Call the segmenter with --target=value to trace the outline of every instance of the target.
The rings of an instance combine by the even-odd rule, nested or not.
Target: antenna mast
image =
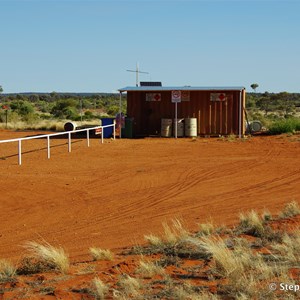
[[[139,66],[137,62],[136,65],[136,70],[127,70],[125,71],[131,72],[135,72],[136,74],[136,85],[138,88],[139,79],[138,74],[141,73],[145,74],[149,74],[148,72],[144,72],[139,70]]]

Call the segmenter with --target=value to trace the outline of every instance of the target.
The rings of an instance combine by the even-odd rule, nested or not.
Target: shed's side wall
[[[218,135],[239,134],[239,106],[240,94],[242,98],[241,102],[243,106],[245,102],[245,92],[235,91],[228,91],[224,92],[228,97],[226,101],[210,101],[210,91],[190,91],[190,101],[178,103],[178,119],[185,118],[197,118],[197,131],[198,135]],[[171,102],[171,91],[158,92],[161,96],[161,101],[146,101],[146,92],[127,92],[127,115],[134,118],[134,127],[136,135],[153,135],[160,134],[162,118],[174,119],[175,113],[175,104]],[[242,134],[244,134],[244,112],[242,112]],[[219,91],[212,91],[216,93]]]

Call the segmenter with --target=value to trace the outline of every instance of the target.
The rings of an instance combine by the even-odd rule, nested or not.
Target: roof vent
[[[160,82],[140,82],[140,86],[162,86],[162,83]]]

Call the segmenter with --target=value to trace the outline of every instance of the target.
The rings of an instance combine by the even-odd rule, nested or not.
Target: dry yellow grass
[[[150,245],[158,247],[162,247],[166,245],[171,246],[173,246],[178,243],[189,237],[190,234],[179,219],[173,219],[170,226],[168,223],[163,223],[163,232],[161,236],[161,237],[154,236],[153,234],[147,235],[144,236],[145,239]]]
[[[102,260],[113,260],[114,256],[112,252],[111,251],[107,249],[103,249],[95,247],[91,247],[90,249],[89,247],[89,251],[94,261]]]
[[[286,204],[283,210],[279,215],[280,218],[286,218],[295,216],[300,214],[300,208],[298,202],[294,201],[291,202]]]
[[[143,259],[139,261],[139,266],[136,270],[136,273],[141,275],[145,278],[151,278],[156,275],[161,275],[165,274],[165,269],[160,266],[159,266],[157,262],[153,262],[148,260]]]
[[[27,243],[26,242],[25,248],[35,257],[40,260],[45,262],[51,266],[55,269],[63,273],[67,273],[70,264],[69,263],[69,259],[63,248],[57,248],[45,242],[43,244],[32,241]]]
[[[121,276],[118,282],[119,287],[120,285],[121,290],[119,291],[115,291],[114,298],[117,299],[135,299],[139,298],[142,299],[142,294],[140,290],[144,287],[143,286],[140,280],[130,276],[126,274],[126,275]]]
[[[263,236],[265,230],[264,226],[263,221],[256,211],[252,210],[251,211],[245,214],[240,214],[240,222],[239,226],[241,230],[245,233],[248,233],[257,236]]]
[[[5,280],[14,277],[16,273],[16,267],[10,262],[6,260],[0,260],[0,280]]]
[[[103,300],[106,299],[106,296],[109,290],[109,287],[105,284],[97,277],[95,277],[92,282],[93,283],[94,291],[95,298],[99,300]]]

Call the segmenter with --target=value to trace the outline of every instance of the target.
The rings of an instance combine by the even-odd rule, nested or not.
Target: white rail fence
[[[58,136],[63,135],[67,135],[68,137],[68,152],[71,152],[71,146],[72,134],[75,133],[87,131],[86,132],[87,145],[89,148],[90,144],[90,131],[93,130],[101,129],[101,142],[103,145],[104,139],[103,141],[104,135],[104,128],[113,127],[113,139],[115,139],[116,133],[116,123],[102,126],[97,126],[89,128],[80,129],[78,130],[68,131],[51,134],[40,135],[28,137],[20,138],[5,140],[0,140],[0,143],[18,142],[18,162],[20,166],[22,163],[22,141],[34,139],[39,139],[46,138],[47,140],[47,157],[49,160],[51,155],[50,151],[51,147],[50,146],[50,137]]]

